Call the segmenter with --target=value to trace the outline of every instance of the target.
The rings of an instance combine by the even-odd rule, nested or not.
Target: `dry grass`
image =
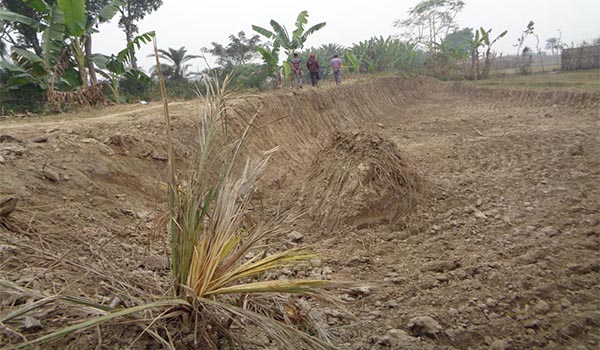
[[[374,132],[360,130],[333,133],[330,143],[318,151],[319,156],[313,161],[304,186],[308,191],[304,200],[304,205],[315,221],[331,230],[342,222],[353,225],[371,224],[381,222],[394,222],[413,210],[418,200],[422,197],[424,181],[406,155],[399,150],[395,143]]]

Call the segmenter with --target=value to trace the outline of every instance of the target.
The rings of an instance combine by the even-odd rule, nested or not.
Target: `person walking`
[[[297,87],[302,88],[303,81],[302,72],[301,60],[298,56],[298,53],[294,53],[291,61],[291,65],[294,75],[293,80],[294,78],[294,83]]]
[[[334,76],[336,82],[336,86],[341,84],[341,71],[342,61],[337,54],[336,55],[335,54],[330,62],[330,64],[333,70]]]
[[[320,79],[319,73],[320,69],[320,66],[315,54],[316,53],[311,53],[306,65],[309,71],[312,87],[316,87],[318,82]]]

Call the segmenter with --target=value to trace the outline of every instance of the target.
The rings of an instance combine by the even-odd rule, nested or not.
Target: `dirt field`
[[[339,336],[338,349],[597,349],[600,344],[600,93],[591,91],[490,89],[467,84],[443,83],[423,78],[387,78],[331,88],[267,95],[248,101],[248,112],[263,104],[248,150],[248,156],[276,145],[283,146],[270,163],[258,196],[266,214],[278,207],[306,213],[291,229],[302,234],[291,241],[285,235],[278,244],[312,246],[323,256],[308,271],[281,271],[282,276],[321,276],[332,279],[361,281],[366,286],[359,293],[339,292],[343,307],[312,310]],[[58,293],[86,296],[109,305],[117,295],[124,302],[162,293],[170,283],[164,241],[149,238],[165,201],[166,147],[159,104],[142,107],[114,107],[84,118],[80,115],[6,120],[0,122],[0,198],[18,197],[18,207],[0,226],[0,277],[24,288],[17,294],[0,285],[0,316],[28,303]],[[0,325],[0,344],[12,344],[66,325],[90,311],[85,309],[76,314],[55,308],[34,313],[34,318]],[[140,332],[139,327],[120,325],[82,332],[41,348],[48,349],[124,349]],[[194,144],[193,119],[200,107],[195,103],[172,104],[177,157],[184,165]],[[141,337],[132,349],[161,349],[150,337]]]

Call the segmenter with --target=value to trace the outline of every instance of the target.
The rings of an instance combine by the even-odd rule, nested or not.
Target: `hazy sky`
[[[398,34],[401,30],[392,26],[394,20],[405,18],[408,10],[420,1],[416,0],[380,0],[360,1],[354,0],[336,1],[314,0],[295,1],[265,0],[252,1],[242,0],[220,0],[212,2],[197,0],[163,0],[164,5],[139,23],[140,33],[155,30],[160,48],[185,46],[190,54],[200,54],[201,47],[209,47],[211,42],[228,43],[228,35],[244,30],[248,34],[253,33],[250,25],[254,24],[269,28],[269,20],[274,19],[288,28],[293,28],[297,14],[304,9],[309,11],[309,26],[323,21],[327,22],[327,26],[309,38],[306,47],[316,46],[332,42],[347,45],[379,35],[385,36]],[[514,54],[514,45],[529,20],[533,20],[542,44],[549,37],[558,36],[558,29],[562,30],[562,40],[567,43],[589,40],[600,36],[600,0],[465,0],[466,6],[457,19],[460,27],[491,28],[496,35],[507,28],[508,34],[495,45],[496,51]],[[125,36],[115,23],[103,24],[94,41],[94,52],[115,53],[125,47]],[[145,57],[151,52],[151,45],[147,45],[138,55],[141,66],[147,69],[153,65],[153,59]],[[194,70],[205,66],[198,59],[194,64]],[[535,39],[531,38],[526,44],[535,47]]]

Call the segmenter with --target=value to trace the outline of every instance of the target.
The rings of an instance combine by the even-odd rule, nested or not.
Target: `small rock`
[[[334,318],[341,320],[343,320],[345,317],[344,313],[334,309],[327,308],[322,310],[323,314],[329,317]]]
[[[392,343],[389,336],[384,336],[377,339],[377,344],[382,346],[385,347],[391,347],[392,345]]]
[[[5,164],[5,158],[4,157],[0,155],[0,164]]]
[[[493,307],[497,305],[498,303],[497,301],[491,298],[487,298],[486,301],[486,305],[489,307]]]
[[[314,258],[310,260],[309,263],[312,267],[320,267],[322,263],[322,260],[319,258]]]
[[[151,156],[152,159],[160,161],[168,161],[168,157],[166,155],[154,153]]]
[[[386,304],[387,307],[391,309],[396,308],[400,305],[395,301],[393,300],[389,300]]]
[[[280,275],[283,276],[289,276],[293,275],[293,271],[289,269],[285,268],[284,268],[280,270]]]
[[[371,288],[362,286],[364,287],[354,287],[350,289],[349,294],[353,296],[367,296],[371,294]]]
[[[109,305],[110,308],[113,309],[117,307],[117,306],[121,304],[121,299],[118,297],[114,297],[110,304]]]
[[[475,210],[474,215],[475,217],[481,219],[485,219],[483,220],[487,219],[487,216],[482,212],[478,210]]]
[[[532,319],[532,320],[527,321],[524,323],[524,327],[530,329],[536,329],[540,327],[540,321],[536,319]]]
[[[420,339],[410,336],[406,331],[398,329],[389,329],[386,334],[390,339],[391,345],[394,349],[413,349],[416,341]]]
[[[549,237],[553,237],[557,235],[558,235],[559,231],[555,228],[551,226],[546,226],[548,227],[544,227],[541,231],[543,234]]]
[[[385,127],[386,126],[382,123],[377,123],[377,126],[380,128],[384,129]]]
[[[287,237],[290,241],[298,243],[302,241],[304,239],[304,235],[297,231],[291,231],[291,232],[287,234]]]
[[[449,279],[448,275],[444,274],[442,274],[437,276],[436,275],[436,280],[442,283],[445,283],[449,281]]]
[[[41,322],[35,318],[30,316],[26,316],[24,322],[24,327],[26,330],[33,331],[38,330],[43,328]]]
[[[48,168],[44,167],[41,171],[41,173],[42,177],[54,182],[60,181],[60,175],[56,172]]]
[[[20,143],[21,141],[21,140],[17,138],[10,135],[4,134],[2,135],[0,135],[0,143]]]
[[[580,144],[576,144],[578,145],[574,145],[569,148],[569,154],[572,156],[581,156],[584,154],[584,150],[582,145]]]
[[[437,321],[432,318],[428,316],[421,316],[419,317],[415,317],[410,320],[407,327],[410,332],[416,336],[424,336],[433,337],[442,331],[442,327]]]
[[[27,149],[19,145],[8,145],[0,147],[0,153],[3,153],[7,155],[13,154],[11,155],[22,156],[27,150]]]
[[[80,140],[82,141],[80,142],[85,143],[97,143],[97,140],[93,138],[85,138]]]
[[[504,350],[508,349],[508,344],[506,341],[502,340],[496,340],[490,344],[490,350]]]
[[[572,305],[570,301],[566,298],[562,298],[560,301],[560,303],[561,307],[566,308],[570,307]]]
[[[31,138],[31,142],[38,143],[44,143],[48,141],[48,137],[46,136],[39,136],[32,139]]]
[[[367,264],[371,264],[372,262],[372,260],[371,259],[367,257],[357,256],[353,256],[348,260],[348,264],[351,265]]]
[[[541,314],[545,314],[551,310],[549,309],[551,309],[549,304],[543,300],[539,300],[535,305],[533,308],[534,311]]]
[[[403,284],[407,282],[407,279],[402,277],[386,277],[385,279],[384,277],[384,282],[389,282],[393,284],[398,285]]]
[[[458,261],[454,260],[450,260],[452,261],[437,261],[425,264],[421,269],[422,272],[430,272],[428,271],[441,273],[455,270],[461,266]]]
[[[449,316],[453,317],[457,317],[459,314],[458,310],[457,310],[454,308],[450,308],[448,311]]]

